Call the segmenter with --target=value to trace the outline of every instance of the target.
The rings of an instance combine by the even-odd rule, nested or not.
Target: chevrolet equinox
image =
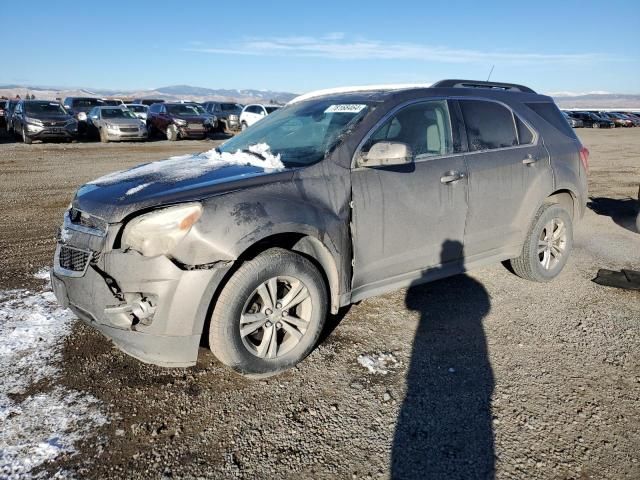
[[[74,197],[58,236],[51,281],[58,301],[109,338],[123,351],[145,362],[166,366],[193,366],[203,340],[220,361],[240,373],[254,377],[274,374],[300,362],[317,344],[326,316],[349,304],[396,289],[439,279],[490,263],[507,261],[519,277],[538,282],[549,282],[561,272],[572,249],[573,224],[583,216],[587,194],[588,153],[551,99],[521,85],[445,79],[429,88],[372,88],[303,95],[212,151],[142,165],[107,175],[81,187]]]

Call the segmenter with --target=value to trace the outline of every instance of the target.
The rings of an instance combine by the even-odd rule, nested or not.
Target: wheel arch
[[[576,194],[569,189],[558,189],[545,198],[544,203],[558,204],[567,210],[571,217],[572,222],[577,218],[580,218],[580,213]]]

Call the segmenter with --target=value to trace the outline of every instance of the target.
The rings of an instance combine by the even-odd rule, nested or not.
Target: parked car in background
[[[89,113],[87,118],[89,133],[97,136],[101,142],[106,143],[112,141],[135,140],[146,140],[148,136],[146,124],[141,120],[132,112],[124,108],[117,106],[99,106],[92,109]]]
[[[173,141],[186,138],[205,138],[208,132],[213,128],[211,115],[205,112],[203,108],[195,104],[181,103],[158,103],[150,106],[147,115],[147,124],[149,136],[160,134],[165,135],[167,139]]]
[[[640,126],[640,117],[634,115],[626,112],[613,112],[613,114],[623,119],[628,120],[631,122],[634,127]]]
[[[25,144],[31,144],[33,140],[60,140],[71,141],[77,137],[78,133],[78,121],[64,109],[60,103],[56,101],[36,100],[22,100],[17,103],[13,113],[12,127],[15,134],[20,136]]]
[[[125,107],[140,119],[144,121],[146,124],[147,116],[148,108],[150,108],[146,105],[140,104],[125,104]]]
[[[133,99],[132,104],[140,104],[148,106],[152,105],[156,103],[165,103],[164,99],[143,98],[136,98],[138,99]]]
[[[218,129],[222,131],[235,131],[240,129],[240,115],[242,111],[242,107],[236,103],[222,102],[215,102],[209,101],[202,104],[203,108],[209,113],[216,116],[218,123]]]
[[[98,106],[105,105],[101,98],[93,97],[66,97],[63,102],[63,105],[68,112],[75,117],[78,122],[78,130],[80,134],[85,134],[87,130],[87,113],[95,107]]]
[[[280,106],[256,104],[249,104],[243,108],[239,118],[241,131],[245,129],[279,109]]]
[[[14,134],[13,125],[13,114],[14,110],[20,99],[9,99],[5,105],[5,128],[9,134]]]
[[[0,99],[0,128],[6,128],[7,125],[6,122],[5,112],[7,104],[9,100],[2,99],[1,101]]]
[[[623,118],[618,115],[611,112],[599,111],[594,113],[598,114],[597,115],[614,123],[615,127],[632,127],[634,126],[632,121]]]
[[[568,112],[562,111],[562,113],[566,120],[572,128],[580,128],[584,126],[584,124],[582,120],[575,118],[572,117]]]
[[[573,118],[580,119],[583,123],[584,127],[597,128],[614,128],[615,124],[611,120],[605,119],[591,112],[571,111],[569,115]]]
[[[108,106],[124,106],[124,102],[120,99],[103,99],[105,98],[101,99],[103,103],[103,105]]]
[[[588,153],[551,99],[520,85],[446,79],[427,88],[357,91],[303,96],[206,154],[148,164],[98,179],[79,189],[63,219],[64,234],[57,244],[51,278],[57,300],[84,321],[110,338],[120,349],[145,362],[182,368],[196,363],[203,336],[218,360],[244,375],[270,376],[294,366],[308,355],[320,340],[327,315],[347,305],[390,291],[444,278],[493,262],[508,261],[516,274],[531,281],[548,282],[560,275],[573,249],[573,227],[584,215],[587,197]],[[543,295],[553,296],[556,287],[536,288]]]

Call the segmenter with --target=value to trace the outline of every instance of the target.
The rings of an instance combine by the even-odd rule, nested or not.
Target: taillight
[[[588,161],[590,152],[587,148],[582,146],[579,151],[581,161],[586,172],[590,171],[589,170],[589,163]]]

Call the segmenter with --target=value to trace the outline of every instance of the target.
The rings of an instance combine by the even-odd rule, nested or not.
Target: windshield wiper
[[[266,157],[265,157],[261,154],[253,151],[249,149],[242,149],[241,151],[242,153],[246,153],[254,156],[262,160],[262,161],[266,161]]]

